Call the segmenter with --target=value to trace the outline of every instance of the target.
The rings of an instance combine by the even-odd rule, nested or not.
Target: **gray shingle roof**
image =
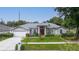
[[[0,24],[0,32],[3,31],[9,31],[13,28]]]
[[[37,26],[47,26],[47,28],[57,28],[61,27],[57,25],[52,23],[29,23],[27,24],[19,26],[27,29],[32,28],[37,28]]]

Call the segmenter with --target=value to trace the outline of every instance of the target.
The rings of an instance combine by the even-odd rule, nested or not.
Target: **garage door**
[[[19,28],[16,28],[11,31],[14,35],[14,36],[19,37],[23,37],[27,34],[25,33],[29,33],[29,29],[24,29],[26,28],[17,27]]]
[[[26,32],[13,32],[14,36],[19,37],[24,37],[26,34]]]

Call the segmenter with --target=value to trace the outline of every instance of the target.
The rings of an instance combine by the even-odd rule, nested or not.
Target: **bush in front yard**
[[[0,37],[13,37],[13,34],[11,33],[2,33],[4,34],[0,34]]]
[[[25,50],[26,48],[26,44],[22,44],[20,48],[21,50]]]
[[[62,34],[62,37],[73,37],[75,34],[72,32],[69,32]]]
[[[50,35],[44,35],[47,37],[51,37],[55,35],[52,34],[48,34]]]
[[[34,33],[34,34],[30,36],[34,37],[37,37],[38,35],[38,33]]]
[[[30,34],[26,34],[26,37],[30,37]]]
[[[22,44],[20,48],[20,50],[25,50],[25,44]],[[15,49],[16,50],[18,50],[18,44],[16,44]]]
[[[62,34],[62,37],[67,40],[74,40],[75,38],[75,33],[71,32],[66,32],[68,33]]]
[[[18,50],[18,44],[16,44],[15,49],[16,50]]]
[[[11,33],[2,33],[4,34],[0,34],[0,41],[4,40],[8,38],[13,37],[13,34]]]

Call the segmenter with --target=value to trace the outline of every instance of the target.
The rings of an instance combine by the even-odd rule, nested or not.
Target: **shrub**
[[[26,37],[30,37],[30,34],[26,34]]]
[[[38,33],[34,33],[34,36],[38,36]]]
[[[4,34],[0,34],[0,37],[13,37],[13,34],[11,33],[2,33]]]
[[[16,44],[15,49],[16,50],[18,50],[18,44]]]
[[[72,32],[68,32],[61,35],[64,37],[73,37],[75,34]]]
[[[0,34],[0,41],[4,40],[8,38],[13,37],[13,34],[11,33],[2,33],[4,34]]]
[[[61,37],[61,35],[49,34],[51,35],[47,35],[44,37]]]
[[[48,34],[50,35],[46,35],[46,37],[51,37],[55,35],[52,34]]]
[[[24,44],[22,44],[20,48],[20,50],[25,50],[26,49],[26,45]],[[18,50],[18,44],[16,44],[15,49],[16,50]]]
[[[34,37],[38,36],[38,33],[32,33],[34,34],[30,36],[32,37]]]
[[[24,44],[22,44],[20,48],[21,50],[25,50],[26,49],[26,45]]]
[[[66,40],[75,40],[75,37],[65,37]]]
[[[62,37],[67,40],[74,40],[75,38],[75,33],[71,32],[66,32],[68,33],[62,34]]]

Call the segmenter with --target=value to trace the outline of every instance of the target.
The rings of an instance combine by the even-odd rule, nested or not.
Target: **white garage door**
[[[16,28],[11,31],[14,35],[14,36],[18,37],[22,37],[26,36],[26,33],[30,33],[29,32],[28,28],[27,30],[23,28],[19,28],[21,27],[17,28]]]
[[[14,36],[19,37],[24,37],[26,34],[26,32],[13,32]]]

